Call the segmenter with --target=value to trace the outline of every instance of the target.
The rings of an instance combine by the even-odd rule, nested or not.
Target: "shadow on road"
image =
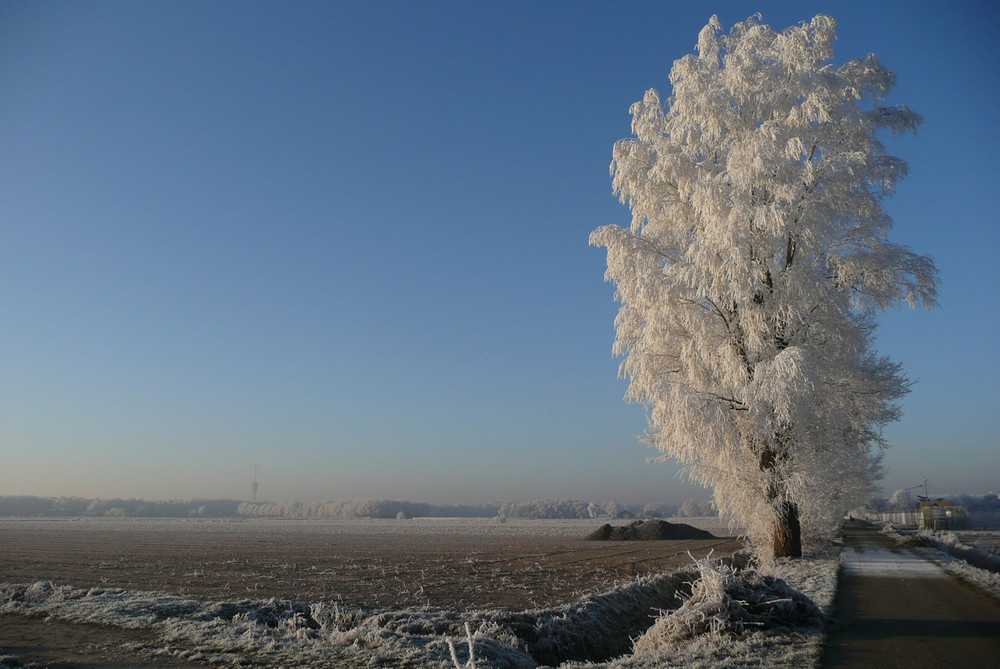
[[[900,548],[869,526],[857,522],[845,525],[845,562],[835,604],[835,625],[829,636],[822,666],[826,669],[845,667],[876,667],[880,669],[936,667],[1000,667],[1000,603],[985,594],[950,578],[912,549]]]

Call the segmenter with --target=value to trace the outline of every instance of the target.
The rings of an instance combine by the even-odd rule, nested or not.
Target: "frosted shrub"
[[[450,652],[450,656],[454,665],[455,669],[477,669],[475,657],[475,641],[468,623],[465,623],[465,629],[467,637],[469,658],[464,665],[460,665],[457,655],[456,649],[453,641],[449,637],[447,640]]]
[[[772,629],[780,627],[815,627],[821,625],[821,613],[813,602],[779,578],[762,575],[754,570],[739,570],[704,559],[697,561],[701,576],[695,583],[690,597],[676,610],[663,613],[653,626],[635,641],[634,652],[636,656],[661,655],[676,651],[684,642],[703,635],[709,635],[718,638],[725,636],[741,636],[751,631]]]
[[[321,602],[310,605],[310,615],[319,625],[322,630],[343,630],[356,627],[361,623],[363,616],[355,610],[343,610],[336,602],[330,603]]]
[[[32,602],[43,601],[51,595],[54,589],[52,583],[47,581],[37,581],[26,589],[24,596],[25,602]]]

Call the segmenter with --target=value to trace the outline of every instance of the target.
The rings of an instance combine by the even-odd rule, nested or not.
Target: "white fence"
[[[964,529],[970,526],[970,521],[968,513],[965,507],[957,506],[949,507],[926,507],[922,509],[913,509],[886,511],[870,510],[865,512],[864,516],[868,521],[888,523],[900,528],[909,529],[924,529],[941,530]]]

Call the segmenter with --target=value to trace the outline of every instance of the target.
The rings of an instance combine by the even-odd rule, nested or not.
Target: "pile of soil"
[[[639,519],[625,526],[613,527],[609,524],[605,524],[587,536],[587,540],[602,541],[644,541],[713,539],[717,537],[708,532],[684,523],[671,523],[657,519],[643,521]]]

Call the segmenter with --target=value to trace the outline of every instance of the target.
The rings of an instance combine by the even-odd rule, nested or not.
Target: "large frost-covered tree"
[[[753,17],[724,34],[715,16],[698,36],[697,52],[676,61],[670,74],[673,94],[664,104],[654,89],[631,107],[633,136],[615,144],[611,167],[614,191],[632,211],[631,227],[605,226],[593,232],[590,243],[607,248],[607,279],[617,284],[616,354],[625,356],[619,373],[630,381],[626,399],[646,406],[649,416],[648,440],[666,455],[682,462],[693,479],[713,489],[719,511],[745,527],[752,545],[762,557],[801,555],[801,532],[832,530],[845,510],[864,501],[880,476],[881,426],[899,417],[898,401],[909,385],[899,365],[873,352],[876,311],[901,304],[934,306],[936,272],[932,260],[886,238],[892,223],[881,203],[907,171],[905,162],[888,154],[876,135],[886,129],[899,133],[915,129],[922,119],[906,107],[881,105],[895,78],[873,55],[838,66],[831,64],[836,21],[823,15],[778,33]]]

